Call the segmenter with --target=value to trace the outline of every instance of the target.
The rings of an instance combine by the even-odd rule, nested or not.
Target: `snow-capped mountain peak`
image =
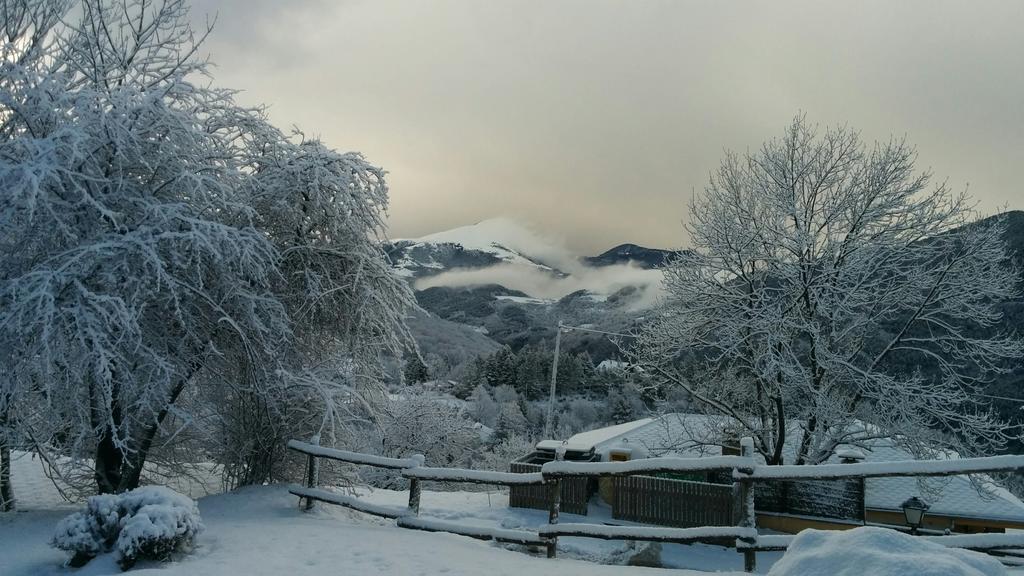
[[[502,264],[520,265],[542,270],[557,275],[564,274],[557,267],[559,261],[564,262],[568,257],[566,252],[523,225],[509,218],[493,218],[476,223],[430,234],[417,238],[394,240],[388,250],[389,255],[402,274],[414,277],[422,277],[457,268],[479,268]]]

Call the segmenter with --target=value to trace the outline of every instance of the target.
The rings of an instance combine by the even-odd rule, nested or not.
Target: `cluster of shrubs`
[[[82,567],[97,555],[113,552],[117,555],[117,561],[122,570],[128,570],[139,560],[167,560],[175,553],[189,551],[195,538],[203,528],[197,504],[190,498],[165,487],[147,486],[126,493],[114,495],[110,494],[90,497],[85,510],[70,515],[59,523],[51,542],[54,547],[73,553],[69,566]]]

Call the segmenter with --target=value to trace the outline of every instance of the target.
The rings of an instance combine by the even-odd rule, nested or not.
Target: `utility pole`
[[[571,330],[628,338],[635,338],[636,335],[595,329],[583,326],[573,326],[565,325],[559,320],[557,327],[554,351],[554,356],[552,364],[549,399],[546,415],[543,439],[551,439],[553,412],[556,396],[556,387],[560,350],[560,345],[561,335],[563,331],[567,332]]]
[[[554,352],[554,356],[552,364],[549,398],[546,415],[543,439],[551,439],[553,411],[556,398],[556,387],[557,375],[560,351],[560,342],[563,329],[563,323],[559,321],[556,332]]]

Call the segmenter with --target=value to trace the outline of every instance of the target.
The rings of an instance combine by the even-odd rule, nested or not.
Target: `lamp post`
[[[922,523],[926,512],[930,506],[919,498],[915,496],[903,502],[902,507],[905,517],[906,522],[911,528],[911,534],[916,535],[919,527]]]

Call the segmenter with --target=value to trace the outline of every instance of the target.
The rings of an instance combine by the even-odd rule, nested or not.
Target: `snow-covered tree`
[[[494,399],[486,387],[482,385],[476,387],[468,399],[471,413],[476,420],[486,426],[492,428],[496,425],[498,417],[500,413],[500,405]]]
[[[475,456],[480,444],[479,433],[463,407],[449,403],[431,395],[410,390],[405,396],[385,398],[380,404],[377,416],[372,424],[364,428],[364,435],[357,440],[356,449],[392,457],[406,457],[416,454],[424,454],[426,463],[432,466],[467,467]],[[404,486],[405,481],[392,471],[366,467],[361,473],[362,478],[375,486],[391,488]]]
[[[199,82],[210,70],[196,55],[201,38],[190,29],[185,1],[82,0],[77,2],[1,0],[6,35],[0,66],[0,183],[0,375],[0,438],[15,437],[76,456],[91,455],[100,492],[124,491],[138,485],[143,466],[162,437],[172,438],[201,419],[216,422],[204,432],[238,441],[217,456],[241,483],[266,479],[289,434],[302,430],[334,430],[349,406],[370,406],[350,398],[380,376],[382,356],[402,350],[402,315],[411,298],[407,285],[392,275],[380,245],[387,194],[382,171],[355,154],[340,154],[300,135],[284,135],[267,122],[260,111],[236,106],[231,93]]]
[[[515,356],[515,387],[528,400],[535,400],[545,397],[548,389],[550,377],[551,354],[544,351],[543,344],[524,346]],[[562,378],[561,371],[559,375],[560,385]],[[559,387],[563,393],[566,389]]]
[[[516,357],[508,347],[504,347],[486,359],[486,374],[487,382],[492,386],[510,386],[514,388],[517,382],[516,363]]]
[[[515,435],[524,436],[528,435],[530,427],[529,422],[522,409],[517,403],[506,402],[499,405],[501,406],[490,442],[496,445]]]
[[[1020,339],[997,332],[998,303],[1016,294],[1018,276],[1007,260],[999,222],[976,223],[967,195],[951,193],[944,184],[930,185],[930,174],[914,171],[915,151],[900,139],[866,147],[855,132],[842,127],[818,133],[798,116],[782,137],[744,155],[728,154],[703,193],[691,202],[688,226],[693,248],[678,255],[666,270],[664,311],[642,334],[635,359],[646,372],[686,390],[704,409],[731,417],[771,464],[782,462],[787,428],[798,428],[794,463],[818,463],[828,458],[840,443],[854,444],[869,437],[890,436],[922,455],[948,449],[967,455],[990,453],[1014,433],[993,417],[985,399],[977,394],[986,381],[1023,353]]]

